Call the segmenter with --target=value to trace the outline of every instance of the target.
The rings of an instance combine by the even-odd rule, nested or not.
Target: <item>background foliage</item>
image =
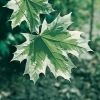
[[[29,81],[29,76],[27,75],[23,76],[22,77],[25,66],[26,59],[21,64],[17,61],[10,62],[13,56],[12,53],[17,49],[11,45],[23,43],[22,42],[26,39],[20,34],[21,30],[23,32],[27,32],[29,31],[25,22],[21,23],[20,27],[15,27],[12,31],[11,26],[11,22],[7,22],[7,21],[10,17],[13,11],[6,8],[1,7],[6,4],[8,0],[0,0],[0,100],[99,100],[100,98],[100,46],[100,37],[99,33],[100,29],[100,19],[99,21],[100,15],[99,16],[100,8],[100,1],[96,0],[93,5],[94,5],[94,12],[95,13],[91,12],[91,8],[92,0],[81,0],[83,1],[77,0],[50,0],[48,1],[52,4],[53,8],[57,10],[57,11],[58,12],[47,15],[41,15],[41,22],[45,16],[48,20],[48,22],[51,22],[60,11],[62,16],[63,15],[70,13],[68,12],[72,12],[72,21],[74,22],[72,26],[68,28],[72,30],[74,29],[86,32],[83,35],[84,38],[89,38],[89,34],[91,23],[91,13],[95,14],[94,15],[93,18],[94,22],[93,25],[91,47],[94,51],[94,52],[83,55],[80,60],[77,59],[71,55],[69,55],[72,59],[75,64],[78,68],[72,70],[72,75],[71,82],[68,81],[60,77],[55,80],[55,79],[51,73],[48,68],[47,70],[46,77],[42,74],[40,74],[40,78],[35,85],[32,81]]]

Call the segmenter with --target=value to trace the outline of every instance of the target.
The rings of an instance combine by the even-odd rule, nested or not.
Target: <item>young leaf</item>
[[[40,19],[39,14],[47,14],[53,11],[52,7],[51,6],[48,2],[48,0],[12,0],[10,1],[9,1],[7,5],[4,7],[9,7],[7,8],[12,9],[14,10],[11,16],[10,21],[12,21],[12,28],[17,27],[15,26],[20,25],[21,22],[25,20],[27,23],[31,32],[37,32],[39,31]]]
[[[71,69],[76,66],[74,66],[74,65],[68,56],[68,53],[71,53],[78,57],[79,55],[88,51],[91,50],[88,45],[88,41],[87,41],[80,37],[81,32],[75,31],[71,31],[67,30],[68,26],[72,23],[70,19],[70,15],[72,14],[69,14],[62,17],[59,14],[58,16],[52,23],[48,24],[47,23],[45,19],[42,25],[42,29],[40,34],[35,36],[36,35],[25,34],[21,33],[25,36],[26,40],[26,42],[18,46],[15,47],[17,47],[17,51],[15,53],[13,60],[18,60],[22,61],[23,59],[27,59],[26,67],[25,70],[24,74],[28,74],[30,75],[30,79],[36,82],[39,77],[40,72],[45,74],[46,67],[48,66],[55,77],[60,76],[64,77],[64,78],[69,80],[70,78]]]

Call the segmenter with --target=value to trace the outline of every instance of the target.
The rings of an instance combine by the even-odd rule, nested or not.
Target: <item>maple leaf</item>
[[[37,32],[38,34],[39,30],[39,27],[41,23],[40,24],[40,19],[39,14],[47,14],[53,11],[54,11],[51,6],[48,2],[48,0],[13,0],[9,1],[5,7],[9,7],[7,8],[12,9],[14,10],[11,16],[9,21],[12,21],[12,28],[17,27],[15,26],[20,25],[21,22],[25,20],[27,23],[31,32]]]
[[[83,32],[75,31],[71,31],[67,30],[68,26],[72,23],[70,19],[71,13],[62,17],[59,14],[57,17],[52,23],[48,24],[47,23],[45,19],[43,22],[41,32],[39,35],[35,35],[22,33],[22,35],[24,35],[26,39],[26,42],[18,46],[15,47],[17,47],[17,51],[14,53],[14,57],[13,60],[18,60],[22,61],[23,59],[27,59],[26,66],[24,74],[28,74],[30,75],[30,79],[36,82],[39,77],[40,72],[45,74],[45,71],[47,66],[49,67],[51,72],[53,73],[55,77],[61,76],[69,80],[71,75],[70,76],[71,70],[75,66],[72,62],[68,56],[68,53],[70,53],[76,56],[77,58],[81,54],[91,50],[88,45],[88,41],[87,41],[79,36]]]

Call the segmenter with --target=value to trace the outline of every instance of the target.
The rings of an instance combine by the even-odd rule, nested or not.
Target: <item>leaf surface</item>
[[[20,25],[21,22],[25,20],[27,23],[31,32],[39,32],[39,27],[41,23],[40,24],[40,19],[39,15],[42,14],[47,14],[53,11],[54,11],[51,6],[48,2],[48,0],[12,0],[10,1],[9,1],[5,7],[9,7],[7,8],[12,9],[14,10],[11,16],[10,21],[12,21],[12,28],[17,27],[15,26]]]
[[[30,75],[30,79],[36,82],[39,77],[40,72],[45,74],[46,67],[48,66],[55,77],[61,76],[69,80],[71,75],[70,76],[71,70],[75,66],[72,62],[70,58],[68,57],[68,53],[70,53],[76,56],[77,58],[81,54],[91,50],[88,45],[88,41],[87,41],[80,37],[81,32],[77,31],[71,31],[67,30],[68,26],[72,23],[70,19],[71,13],[62,17],[59,14],[58,16],[52,23],[48,24],[47,23],[45,19],[42,25],[42,29],[40,34],[39,35],[23,34],[25,36],[26,40],[26,42],[18,46],[15,47],[17,47],[17,51],[13,54],[15,54],[13,60],[18,60],[22,61],[23,59],[27,59],[26,67],[25,70],[24,74],[28,74]]]

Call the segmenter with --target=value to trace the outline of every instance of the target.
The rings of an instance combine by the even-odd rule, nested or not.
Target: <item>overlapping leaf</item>
[[[7,7],[14,10],[12,14],[10,19],[12,22],[12,28],[17,27],[15,26],[20,25],[21,22],[25,20],[27,23],[31,32],[37,32],[39,31],[40,19],[39,15],[40,13],[43,14],[47,14],[53,11],[52,7],[51,6],[48,2],[48,0],[11,0],[11,2],[10,0],[6,6]]]
[[[72,14],[69,14],[62,17],[61,18],[59,14],[58,16],[52,23],[48,24],[47,23],[45,19],[42,25],[42,29],[40,34],[35,36],[36,35],[25,34],[23,33],[26,39],[26,42],[18,46],[15,47],[17,47],[17,51],[14,53],[14,57],[13,60],[18,60],[22,61],[23,59],[27,59],[26,67],[25,70],[24,74],[28,74],[30,75],[30,79],[34,81],[35,83],[38,78],[39,78],[39,74],[42,73],[46,74],[45,73],[46,67],[48,66],[55,77],[60,76],[64,77],[64,78],[69,80],[71,71],[72,68],[75,67],[71,60],[70,59],[67,54],[70,53],[71,53],[78,57],[81,54],[87,51],[91,50],[88,45],[88,41],[87,41],[80,37],[81,32],[77,31],[71,31],[67,30],[68,26],[72,23],[70,19],[70,15]]]

